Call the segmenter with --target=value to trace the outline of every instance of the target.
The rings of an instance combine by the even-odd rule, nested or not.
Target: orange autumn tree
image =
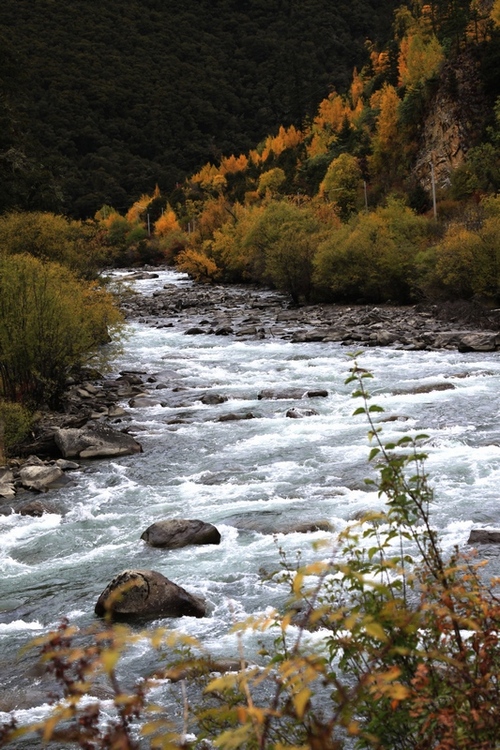
[[[411,15],[407,9],[401,9],[398,14],[400,22],[406,26],[406,32],[401,40],[398,61],[399,82],[402,86],[413,88],[431,78],[438,73],[444,59],[443,49],[433,30],[429,6],[423,6],[421,14],[418,19]]]
[[[370,169],[373,175],[378,176],[381,181],[388,184],[394,182],[404,164],[403,146],[400,129],[398,108],[399,110],[400,100],[394,86],[386,83],[381,90],[372,95],[370,102],[371,107],[378,112],[376,119],[376,129],[372,141],[373,151],[369,161]]]
[[[156,236],[161,237],[167,236],[169,233],[180,231],[180,227],[175,213],[168,203],[166,208],[162,214],[154,224],[154,231]]]

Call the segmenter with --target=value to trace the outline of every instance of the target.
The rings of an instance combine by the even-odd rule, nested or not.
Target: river
[[[182,321],[171,327],[158,328],[136,321],[130,323],[125,350],[114,362],[114,371],[164,372],[186,389],[186,399],[176,405],[129,409],[129,426],[145,450],[141,455],[83,463],[72,485],[53,491],[66,510],[37,518],[17,515],[0,516],[0,680],[2,688],[1,709],[16,708],[20,717],[33,717],[43,702],[44,681],[32,667],[32,656],[19,652],[33,637],[55,628],[64,616],[81,628],[91,623],[96,599],[113,576],[127,568],[153,568],[208,602],[206,619],[182,618],[168,624],[197,637],[213,655],[236,656],[231,624],[280,604],[279,594],[265,574],[279,567],[278,546],[293,560],[299,551],[305,561],[317,554],[310,543],[330,536],[326,531],[269,534],[305,521],[327,521],[338,532],[361,511],[380,508],[382,501],[363,482],[369,475],[367,425],[362,417],[353,417],[352,385],[343,384],[351,365],[346,348],[336,343],[293,343],[279,339],[242,340],[234,336],[186,336]],[[375,403],[397,419],[383,423],[387,440],[424,431],[427,435],[428,469],[435,494],[432,517],[445,549],[466,544],[471,527],[500,526],[500,353],[459,353],[455,351],[407,351],[376,347],[366,350],[358,361],[375,375],[370,385]],[[168,518],[197,518],[215,524],[222,534],[221,544],[167,551],[146,547],[139,536],[154,521]],[[257,398],[263,388],[290,388],[327,390],[329,395],[302,402]],[[164,284],[189,285],[191,281],[171,271],[161,271],[159,278],[135,282],[137,291],[149,295]],[[188,397],[193,388],[224,396],[229,400],[209,406]],[[285,417],[290,406],[313,407],[318,413],[298,420]],[[412,393],[416,386],[452,383],[454,389]],[[260,524],[260,531],[238,529],[236,515]],[[252,412],[254,419],[216,421],[223,414]],[[145,664],[143,655],[130,663],[131,674]],[[491,571],[498,573],[495,557]]]

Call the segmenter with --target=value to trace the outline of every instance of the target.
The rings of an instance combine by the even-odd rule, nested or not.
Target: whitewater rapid
[[[346,348],[336,343],[296,343],[275,339],[245,341],[232,336],[186,336],[182,321],[172,327],[158,328],[136,321],[130,323],[124,351],[113,364],[114,375],[126,369],[151,374],[164,371],[186,389],[186,399],[175,406],[125,407],[129,416],[115,427],[126,426],[144,446],[142,455],[83,463],[73,476],[75,484],[51,492],[65,512],[38,517],[0,516],[0,678],[2,693],[0,707],[36,711],[31,707],[43,702],[44,681],[33,667],[31,655],[20,651],[33,637],[56,627],[64,616],[82,628],[94,621],[94,604],[107,583],[125,568],[153,568],[208,602],[208,618],[169,621],[169,625],[194,635],[215,655],[235,656],[232,623],[282,605],[282,596],[266,575],[279,567],[278,546],[293,560],[300,551],[303,561],[318,555],[311,543],[332,538],[330,532],[276,534],[236,529],[233,516],[264,519],[267,531],[305,521],[328,521],[337,533],[362,511],[381,508],[382,500],[363,481],[370,474],[366,420],[351,415],[358,404],[351,397],[353,386],[344,384],[351,364]],[[368,384],[375,402],[396,420],[382,423],[386,440],[426,432],[427,466],[435,496],[431,520],[440,533],[444,550],[466,545],[471,527],[500,526],[500,422],[499,417],[500,353],[459,353],[455,351],[405,351],[388,348],[368,348],[358,362],[375,375]],[[168,518],[197,518],[215,524],[223,537],[220,545],[166,551],[147,547],[139,537],[152,522]],[[328,397],[308,399],[307,403],[257,398],[263,388],[291,388],[328,390]],[[187,278],[167,270],[154,279],[134,282],[138,292],[149,295],[164,284],[189,285]],[[226,397],[227,401],[209,406],[188,397],[192,388]],[[317,415],[291,420],[285,413],[292,406],[315,408]],[[217,421],[223,414],[252,412],[254,418],[237,421]],[[414,393],[417,386],[450,383],[454,389]],[[130,658],[131,676],[148,662]]]

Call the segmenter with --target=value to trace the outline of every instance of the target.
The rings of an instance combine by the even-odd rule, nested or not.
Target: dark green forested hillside
[[[248,150],[279,125],[300,124],[332,89],[344,90],[349,84],[353,67],[367,59],[365,41],[389,37],[395,0],[186,0],[180,3],[169,0],[74,0],[69,4],[50,0],[3,0],[0,9],[1,74],[0,153],[2,176],[0,210],[13,207],[62,211],[82,217],[91,215],[105,202],[122,209],[156,181],[165,192],[209,159]]]

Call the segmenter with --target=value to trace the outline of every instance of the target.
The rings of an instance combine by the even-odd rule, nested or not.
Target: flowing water
[[[75,484],[51,493],[64,507],[66,512],[35,517],[0,516],[0,681],[3,697],[0,706],[25,708],[42,701],[40,680],[21,648],[34,637],[56,627],[63,617],[82,627],[92,622],[95,602],[107,583],[124,568],[153,568],[207,601],[209,611],[206,619],[182,618],[168,624],[197,637],[216,657],[237,655],[231,623],[280,605],[279,595],[264,573],[278,568],[278,545],[293,559],[299,549],[306,560],[317,554],[310,543],[329,537],[327,532],[277,534],[238,530],[233,524],[232,516],[258,518],[264,532],[305,521],[328,520],[337,531],[360,512],[381,507],[381,500],[362,481],[370,474],[366,421],[351,414],[358,404],[349,397],[353,386],[343,384],[351,364],[345,347],[331,343],[296,344],[281,340],[244,341],[232,336],[186,336],[182,325],[160,329],[133,321],[125,352],[114,364],[114,370],[163,371],[186,387],[227,396],[227,402],[211,406],[188,400],[175,408],[158,406],[129,410],[132,430],[145,449],[141,455],[86,463],[74,476]],[[410,352],[374,347],[361,355],[360,364],[375,373],[370,385],[375,401],[398,420],[384,422],[384,437],[389,439],[424,431],[427,435],[428,469],[436,496],[431,519],[440,532],[444,549],[466,544],[472,526],[500,526],[500,424],[499,417],[500,355],[435,351]],[[139,536],[156,519],[199,518],[216,525],[222,534],[221,544],[168,551],[146,547]],[[261,389],[291,387],[328,390],[328,397],[301,402],[257,399]],[[165,283],[188,285],[189,280],[173,272],[162,272],[159,279],[135,282],[137,290],[148,295]],[[288,407],[313,407],[319,414],[298,420],[285,417]],[[417,386],[451,382],[455,389],[411,394]],[[253,413],[254,419],[219,422],[216,417],[229,413]],[[144,662],[144,653],[129,662],[132,675]]]

